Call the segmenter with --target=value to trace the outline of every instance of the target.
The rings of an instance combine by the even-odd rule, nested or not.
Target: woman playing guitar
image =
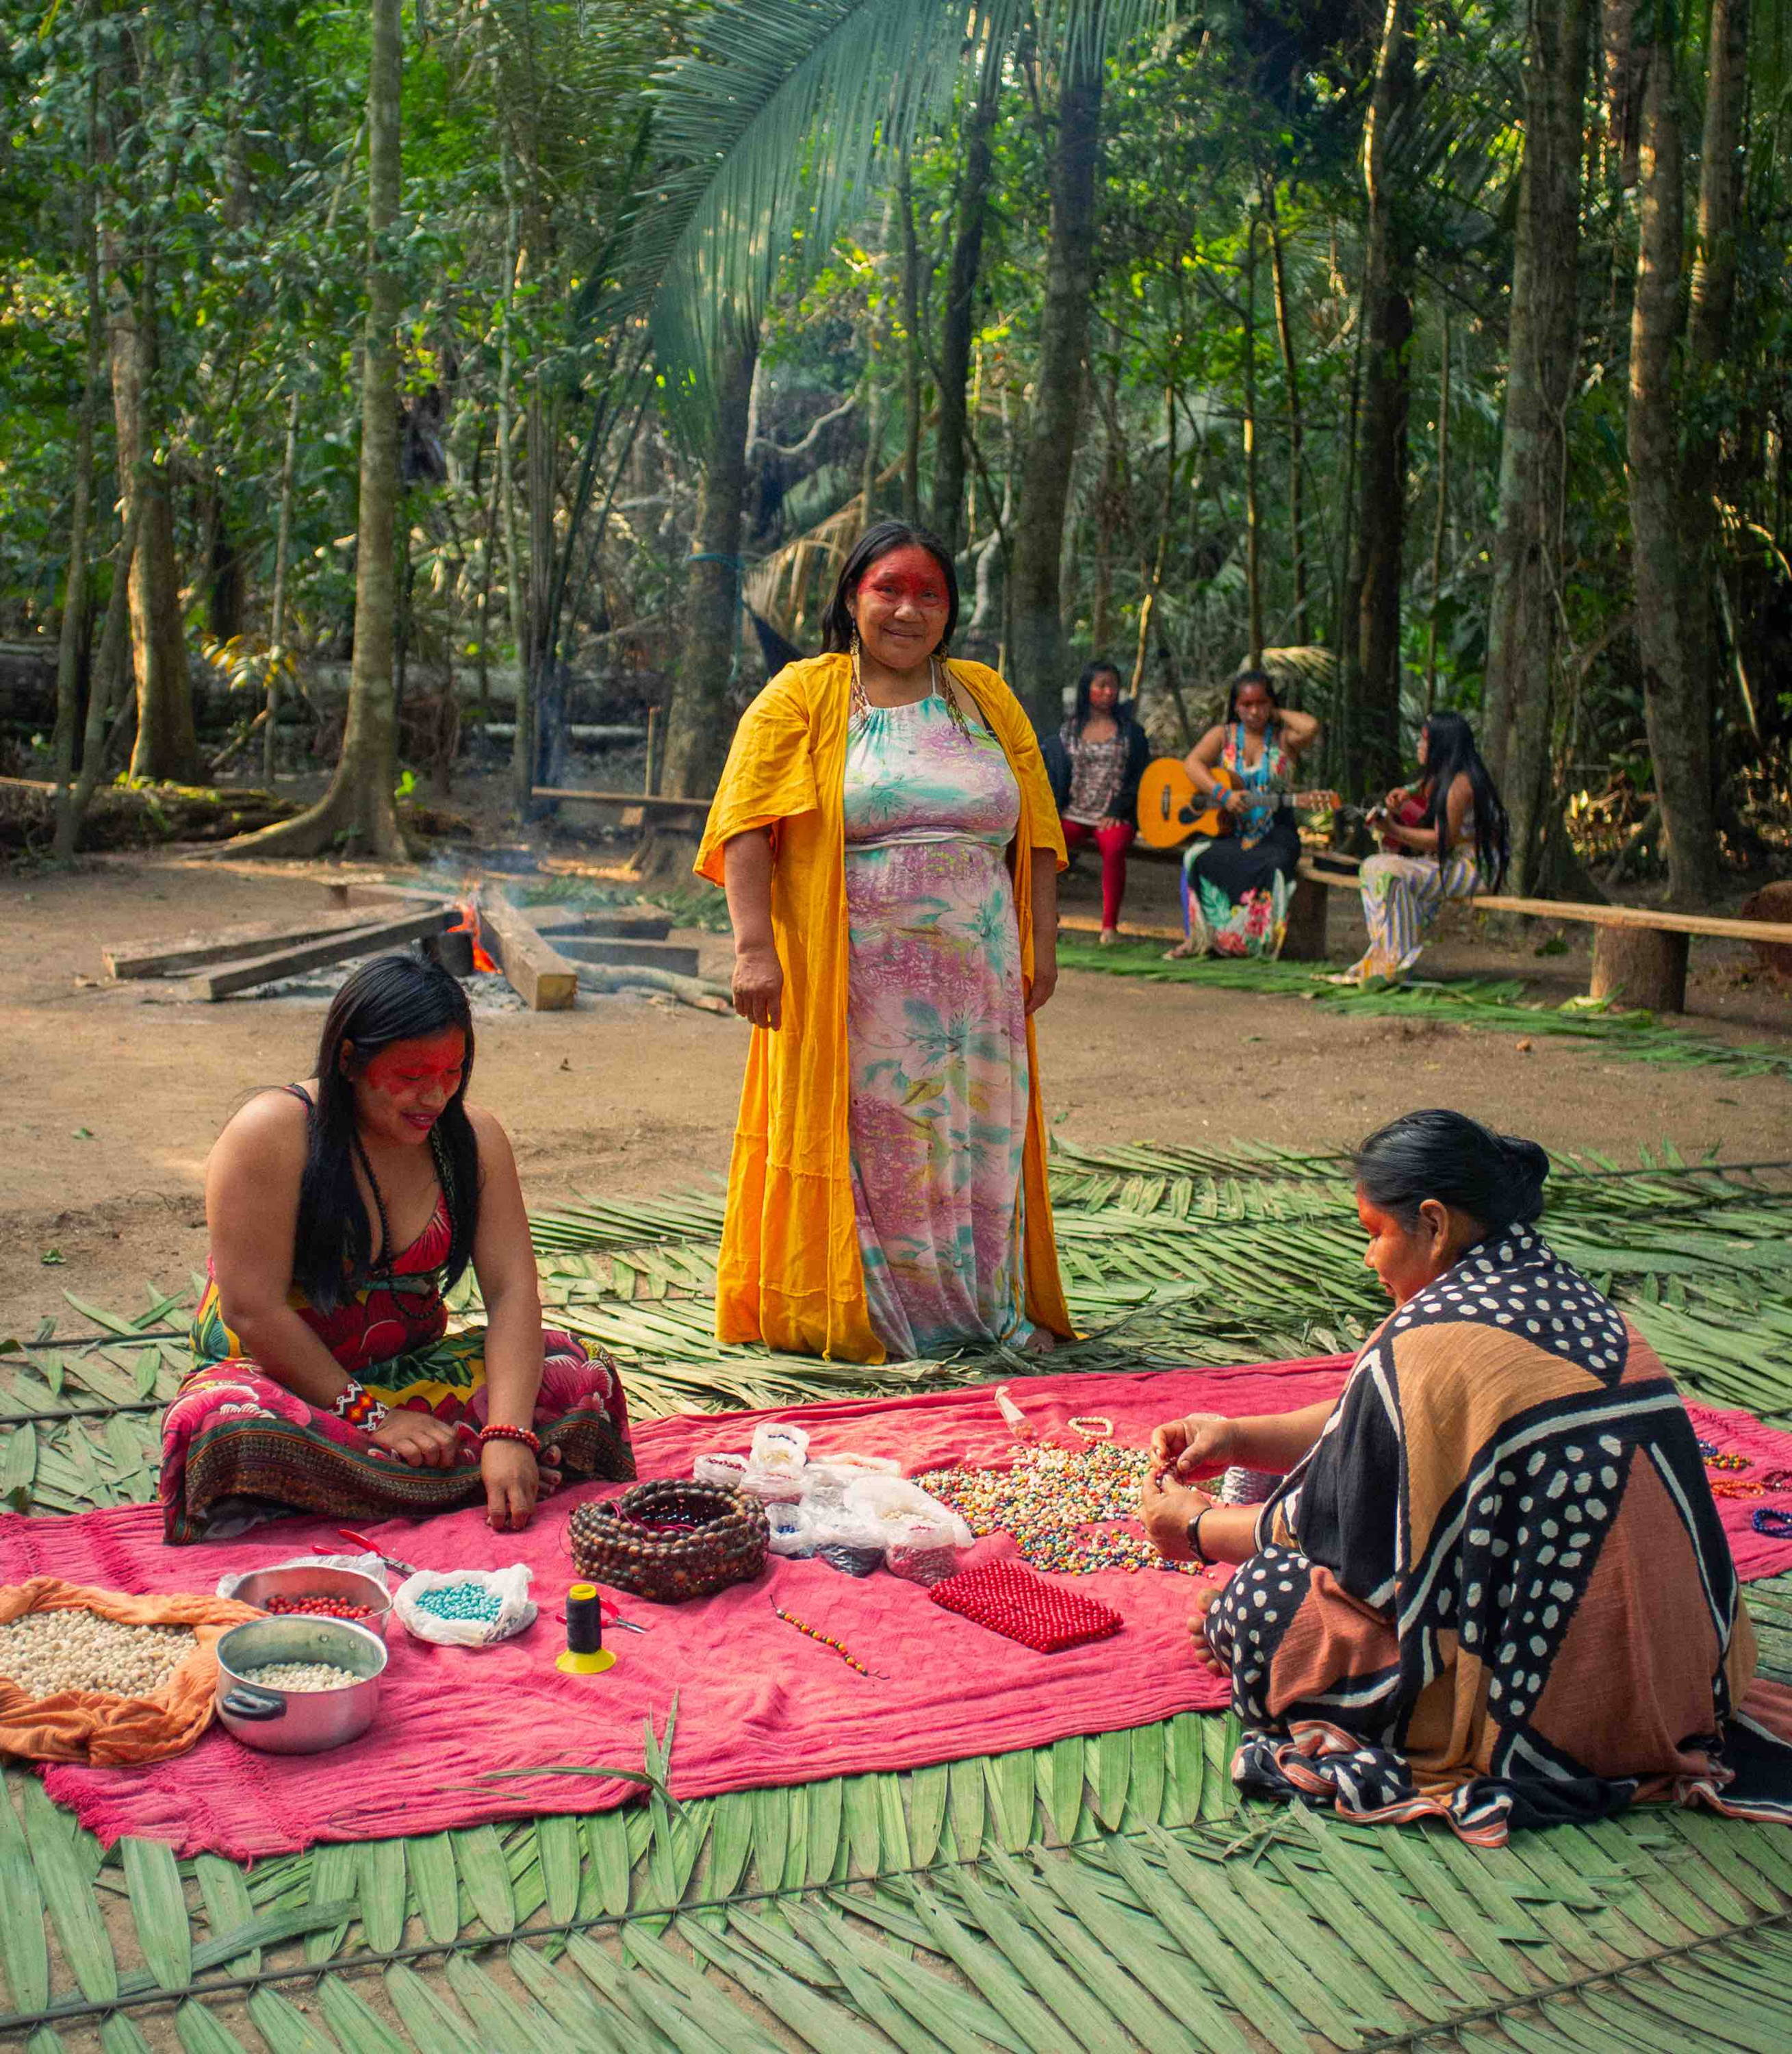
[[[1184,859],[1182,892],[1186,940],[1169,954],[1173,958],[1216,952],[1232,955],[1274,956],[1280,950],[1301,844],[1287,798],[1296,761],[1316,741],[1321,726],[1315,716],[1281,706],[1272,681],[1265,671],[1243,672],[1232,683],[1224,721],[1208,730],[1185,760],[1189,777],[1202,796],[1217,802],[1232,831],[1216,839],[1196,838]]]

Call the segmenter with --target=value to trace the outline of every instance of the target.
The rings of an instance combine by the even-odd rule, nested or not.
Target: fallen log
[[[195,936],[149,948],[138,942],[102,947],[101,958],[107,974],[116,980],[150,978],[198,969],[210,964],[246,960],[288,945],[295,945],[369,925],[369,917],[364,911],[319,917],[301,923],[260,923],[208,938]]]
[[[612,992],[635,989],[668,994],[683,1003],[705,1012],[734,1017],[735,1009],[721,987],[701,979],[648,966],[580,965],[579,975],[590,990]]]

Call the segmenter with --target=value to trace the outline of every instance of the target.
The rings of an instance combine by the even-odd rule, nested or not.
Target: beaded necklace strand
[[[855,1670],[868,1678],[878,1677],[881,1680],[889,1680],[871,1670],[849,1651],[843,1643],[804,1622],[771,1600],[772,1607],[776,1616],[802,1633],[835,1651]]]

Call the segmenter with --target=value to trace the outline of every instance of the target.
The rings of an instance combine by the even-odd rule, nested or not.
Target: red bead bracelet
[[[541,1445],[539,1437],[529,1428],[505,1425],[488,1425],[479,1433],[478,1438],[481,1448],[488,1442],[496,1440],[515,1441],[525,1446],[539,1458]]]

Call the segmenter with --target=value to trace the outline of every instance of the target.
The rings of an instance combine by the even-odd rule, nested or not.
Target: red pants
[[[1118,928],[1126,879],[1126,851],[1137,832],[1134,825],[1125,823],[1097,828],[1065,820],[1061,823],[1067,849],[1073,852],[1092,840],[1098,845],[1102,857],[1102,928]]]

